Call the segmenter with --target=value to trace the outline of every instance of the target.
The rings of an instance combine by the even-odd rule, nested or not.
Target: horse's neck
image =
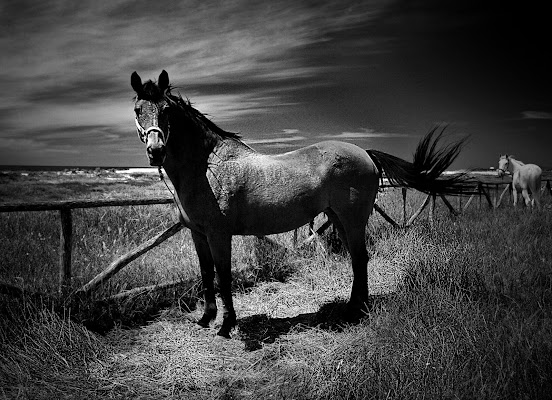
[[[186,180],[186,185],[196,181],[209,169],[222,162],[249,154],[255,151],[238,139],[232,138],[223,138],[213,133],[208,136],[199,135],[195,137],[195,140],[189,140],[190,136],[183,134],[185,132],[179,132],[178,138],[171,136],[167,151],[167,156],[164,167],[171,181],[176,185],[176,181],[184,183]]]
[[[510,158],[509,161],[510,168],[509,168],[512,173],[514,173],[522,167],[525,164],[520,161],[513,158]]]

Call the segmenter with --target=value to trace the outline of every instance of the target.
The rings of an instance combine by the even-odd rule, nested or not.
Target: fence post
[[[498,208],[500,205],[505,194],[509,189],[511,184],[509,183],[508,183],[505,188],[502,192],[495,206],[495,208]]]
[[[417,211],[412,215],[406,224],[406,226],[410,226],[414,221],[419,216],[430,201],[431,196],[429,193],[424,200],[424,201]]]
[[[434,217],[436,198],[436,194],[432,192],[431,197],[429,212],[429,218],[430,226],[433,230],[434,226]]]
[[[400,189],[402,189],[403,207],[403,226],[406,226],[407,220],[406,206],[407,188],[404,187]]]
[[[397,228],[401,226],[398,224],[390,217],[385,212],[379,205],[375,203],[373,207],[384,219],[394,227]]]
[[[440,196],[444,203],[452,214],[455,216],[457,216],[461,213],[456,211],[448,200],[445,195],[441,194],[440,195]]]
[[[71,283],[71,262],[72,240],[72,216],[70,208],[60,208],[60,254],[59,277],[59,294],[65,294],[70,287]]]
[[[492,200],[486,188],[482,183],[480,186],[480,194],[481,192],[484,196],[488,204],[489,208],[494,209],[494,205]],[[481,194],[480,196],[480,208],[481,206]],[[488,189],[488,184],[487,187]]]

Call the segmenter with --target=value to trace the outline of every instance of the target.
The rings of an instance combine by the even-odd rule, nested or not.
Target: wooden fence
[[[60,236],[59,289],[60,293],[66,293],[70,287],[71,275],[72,233],[73,235],[72,218],[72,210],[80,208],[90,208],[120,206],[163,204],[169,204],[173,202],[172,197],[162,197],[142,199],[121,199],[99,200],[74,200],[26,203],[5,203],[0,205],[0,212],[35,211],[59,211],[60,215]],[[155,237],[120,259],[119,260],[123,265],[115,272],[148,250],[164,241],[182,228],[180,224],[175,224],[170,228]],[[179,229],[174,226],[179,225]],[[154,245],[146,246],[150,243]],[[95,283],[94,286],[100,283]]]
[[[473,172],[468,174],[468,179],[460,196],[456,196],[457,208],[444,196],[439,195],[439,197],[453,215],[458,215],[467,210],[476,198],[478,199],[480,208],[483,198],[489,209],[496,209],[502,204],[504,197],[508,192],[511,196],[512,182],[512,177],[508,175],[500,177],[495,173],[486,172],[482,173]],[[424,209],[429,205],[429,222],[433,227],[435,205],[438,195],[432,194],[427,195],[420,206],[414,214],[408,218],[406,210],[406,205],[407,189],[402,188],[403,210],[403,222],[399,223],[394,220],[387,214],[383,208],[376,203],[374,209],[381,214],[384,219],[392,225],[396,227],[409,227],[419,217]],[[541,192],[552,194],[552,189],[551,185],[552,177],[552,171],[544,171],[542,175]],[[384,183],[381,185],[382,189],[394,187],[384,180]],[[523,202],[523,200],[518,197],[518,201]],[[467,202],[464,197],[468,197]]]
[[[72,242],[72,210],[82,208],[164,204],[173,204],[173,197],[168,195],[164,197],[137,199],[78,200],[26,203],[9,203],[0,204],[0,212],[33,211],[60,211],[60,231],[59,292],[67,295],[71,285],[71,264]],[[466,210],[475,198],[485,199],[489,208],[494,209],[498,207],[511,186],[511,177],[507,176],[500,178],[496,175],[484,174],[471,174],[470,179],[465,186],[465,195],[457,196],[458,205],[456,210],[446,197],[439,196],[452,214],[457,215]],[[108,268],[78,290],[77,294],[88,294],[99,285],[104,282],[132,261],[178,232],[184,227],[181,223],[177,222],[162,232],[111,263]],[[383,207],[376,203],[374,208],[387,222],[397,227],[408,227],[419,217],[424,209],[429,205],[429,221],[433,226],[433,215],[437,198],[435,194],[426,196],[417,210],[412,216],[408,217],[406,210],[407,189],[402,188],[403,210],[403,223],[398,223],[386,213]],[[327,221],[315,230],[313,222],[309,225],[311,234],[300,246],[309,243],[318,235],[322,234],[331,224]],[[552,194],[551,182],[552,172],[547,172],[543,174],[544,191]],[[17,292],[17,288],[6,285],[1,285],[4,292]],[[382,189],[390,188],[389,183],[384,181]],[[294,233],[294,244],[297,239],[297,231]],[[464,196],[468,196],[468,201],[463,202]],[[271,239],[263,238],[268,241]]]

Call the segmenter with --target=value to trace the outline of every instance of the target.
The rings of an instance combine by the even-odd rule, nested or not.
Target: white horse
[[[499,159],[498,174],[501,178],[508,170],[512,175],[512,188],[514,208],[517,204],[517,196],[518,192],[521,192],[527,206],[535,207],[535,202],[539,210],[541,205],[540,201],[541,189],[541,179],[542,171],[540,167],[534,164],[525,164],[509,155],[501,155]],[[532,200],[529,195],[529,194],[532,194]]]

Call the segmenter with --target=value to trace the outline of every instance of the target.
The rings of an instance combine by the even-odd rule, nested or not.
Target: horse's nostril
[[[155,163],[155,166],[156,165],[163,162],[166,154],[165,147],[163,146],[158,147],[154,146],[150,146],[148,147],[147,148],[147,153],[149,160],[150,158],[150,163]]]

